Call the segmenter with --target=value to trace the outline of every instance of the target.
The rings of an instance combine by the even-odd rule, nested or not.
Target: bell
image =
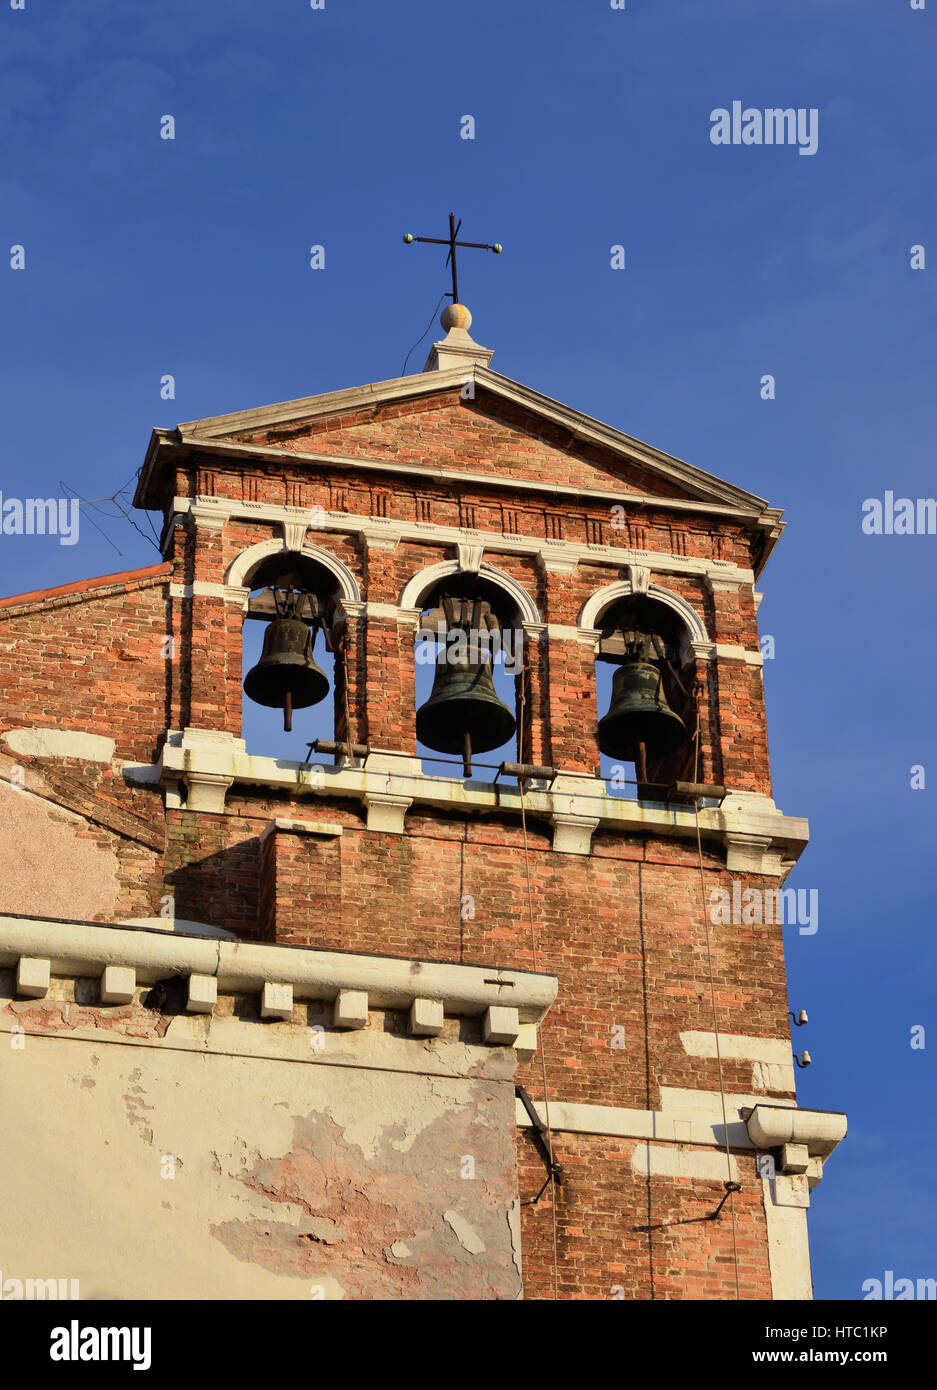
[[[656,666],[636,656],[631,656],[614,672],[611,704],[608,711],[598,724],[600,750],[611,758],[644,764],[644,755],[655,758],[674,752],[686,741],[687,733],[684,723],[669,706],[664,693],[661,674]]]
[[[292,708],[304,708],[320,702],[329,690],[328,678],[313,660],[314,641],[313,634],[306,622],[296,618],[276,617],[265,630],[261,658],[244,679],[244,689],[249,698],[260,705],[284,709],[284,730],[292,730]]]
[[[471,775],[471,755],[500,747],[515,733],[516,719],[496,693],[488,660],[473,661],[454,656],[438,665],[430,697],[416,713],[417,738],[426,746],[440,752],[462,756],[466,776]]]

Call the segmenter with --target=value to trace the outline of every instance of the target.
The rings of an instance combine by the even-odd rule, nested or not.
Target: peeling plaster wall
[[[80,921],[111,914],[120,898],[119,863],[111,835],[89,826],[81,817],[0,780],[0,841],[4,846],[4,861],[0,876],[0,910],[29,915],[69,917]]]
[[[92,982],[55,980],[47,999],[14,1001],[10,972],[0,972],[0,1083],[4,1096],[4,1143],[0,1152],[0,1179],[6,1196],[1,1278],[78,1278],[81,1298],[512,1299],[521,1297],[512,1053],[479,1044],[476,1020],[448,1019],[441,1038],[413,1039],[394,1014],[371,1013],[367,1030],[333,1033],[318,1006],[298,1007],[291,1022],[259,1022],[242,1000],[221,998],[217,1017],[164,1016],[140,1004],[108,1009],[80,1002],[94,996]]]

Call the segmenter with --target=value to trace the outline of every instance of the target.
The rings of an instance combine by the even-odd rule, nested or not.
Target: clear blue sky
[[[934,536],[864,536],[859,523],[864,498],[936,494],[934,369],[936,0],[923,11],[878,0],[629,0],[623,13],[598,0],[478,0],[460,7],[433,0],[328,0],[322,12],[299,0],[164,0],[159,4],[26,0],[25,11],[0,10],[0,307],[3,335],[1,488],[6,496],[58,496],[60,478],[87,498],[113,494],[139,467],[151,427],[396,376],[447,283],[435,249],[402,246],[401,233],[441,234],[450,208],[462,216],[467,239],[504,243],[503,257],[464,254],[461,291],[497,369],[783,506],[789,527],[763,578],[762,630],[777,642],[765,672],[776,800],[786,813],[810,816],[813,841],[790,883],[821,892],[817,935],[786,929],[792,1006],[812,1015],[794,1039],[815,1058],[801,1078],[801,1104],[849,1111],[850,1132],[813,1197],[811,1236],[817,1297],[858,1298],[865,1278],[935,1276],[934,1229],[934,798]],[[6,594],[156,561],[156,552],[123,521],[104,522],[115,549],[84,518],[78,545],[0,534],[0,590]],[[737,100],[749,107],[818,108],[819,148],[811,157],[791,147],[713,145],[709,112]],[[26,271],[7,270],[8,246],[26,246]],[[909,268],[913,244],[925,244],[928,269]],[[308,268],[310,245],[325,246],[325,270]],[[926,789],[910,790],[911,765],[925,765]],[[612,245],[626,247],[626,270],[609,269]],[[176,400],[159,399],[163,374],[176,377]],[[927,1027],[925,1051],[910,1049],[912,1026]],[[175,116],[176,140],[158,138],[164,114]],[[459,139],[464,114],[476,118],[476,140]],[[776,400],[759,395],[764,373],[776,376]]]

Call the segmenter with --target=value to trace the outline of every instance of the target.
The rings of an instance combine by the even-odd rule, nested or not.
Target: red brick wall
[[[23,611],[0,609],[0,733],[10,728],[39,726],[96,733],[116,738],[116,757],[151,762],[157,755],[167,723],[171,663],[166,654],[169,616],[167,579],[144,587],[127,585],[124,592],[100,597],[91,591]]]
[[[558,1292],[560,1299],[695,1300],[770,1300],[771,1288],[761,1184],[752,1154],[734,1154],[743,1190],[730,1198],[718,1221],[698,1221],[714,1212],[724,1194],[721,1181],[643,1176],[631,1170],[635,1140],[562,1133],[554,1134],[554,1150],[564,1174],[557,1201]],[[525,1300],[554,1299],[554,1255],[551,1190],[549,1186],[536,1206],[531,1204],[547,1174],[526,1129],[518,1131],[517,1143],[522,1215],[522,1270]],[[736,1249],[739,1277],[736,1289]]]
[[[712,1030],[706,939],[696,854],[665,842],[618,836],[597,836],[592,856],[554,854],[542,829],[529,826],[529,854],[538,949],[537,969],[559,976],[559,993],[544,1030],[550,1092],[564,1101],[659,1109],[661,1086],[719,1089],[716,1060],[686,1056],[679,1033]],[[271,875],[276,854],[276,883],[290,886],[280,912],[286,940],[315,947],[533,969],[522,839],[516,822],[469,822],[410,812],[405,836],[366,832],[324,798],[303,807],[303,818],[346,822],[344,833],[334,840],[278,833],[267,838],[264,871]],[[780,925],[710,927],[720,1031],[754,1036],[784,1037],[788,1022]],[[753,1063],[722,1059],[727,1091],[751,1092]],[[732,883],[722,861],[708,854],[704,857],[706,892]],[[541,1092],[539,1059],[520,1068],[520,1078],[532,1094]],[[624,1027],[625,1049],[612,1048],[614,1027]],[[746,877],[746,887],[772,887],[767,880]]]

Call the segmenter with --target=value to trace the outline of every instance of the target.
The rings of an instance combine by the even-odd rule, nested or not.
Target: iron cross
[[[448,238],[415,237],[410,234],[405,234],[402,239],[406,245],[418,242],[448,245],[449,251],[446,264],[451,263],[452,285],[452,298],[454,303],[459,303],[456,255],[456,248],[460,247],[491,250],[494,254],[500,254],[503,248],[500,243],[488,244],[455,240],[461,225],[461,218],[456,225],[454,214],[450,213],[449,218],[450,233]]]

